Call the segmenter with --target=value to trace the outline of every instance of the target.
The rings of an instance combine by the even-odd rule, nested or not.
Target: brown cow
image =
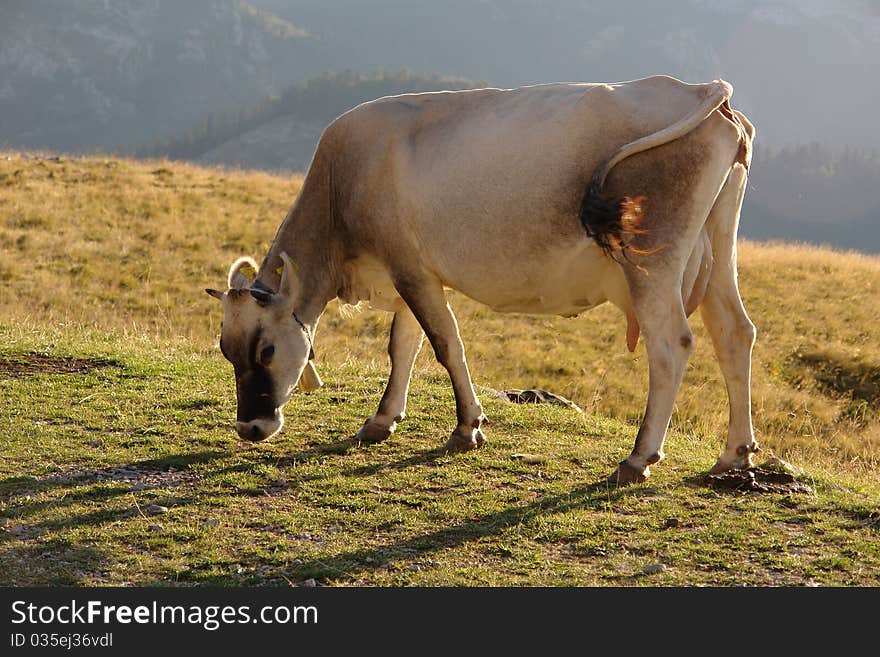
[[[357,436],[366,442],[386,439],[404,417],[410,375],[425,333],[452,380],[458,423],[446,445],[453,452],[482,446],[484,414],[473,388],[455,318],[443,290],[455,289],[499,311],[572,316],[610,300],[628,319],[627,342],[632,350],[641,331],[646,342],[649,365],[648,405],[631,454],[610,477],[620,483],[641,482],[660,458],[677,391],[694,342],[687,316],[700,307],[727,384],[731,409],[727,446],[712,471],[747,467],[756,448],[751,422],[750,367],[755,330],[741,302],[737,284],[736,237],[754,130],[744,116],[730,108],[731,86],[723,81],[692,85],[662,75],[618,84],[550,84],[519,88],[409,94],[364,103],[335,120],[323,133],[299,196],[283,222],[253,281],[243,274],[256,263],[242,258],[230,268],[227,292],[208,291],[223,303],[222,351],[234,365],[238,398],[237,431],[242,438],[261,441],[280,430],[283,408],[298,380],[306,387],[320,384],[310,360],[315,329],[326,304],[335,297],[352,304],[362,301],[394,313],[390,340],[391,376],[376,413],[367,419]]]

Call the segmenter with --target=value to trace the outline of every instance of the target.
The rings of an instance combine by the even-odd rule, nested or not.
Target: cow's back
[[[448,285],[478,298],[504,297],[504,290],[530,287],[530,281],[547,274],[547,262],[572,267],[559,273],[560,280],[573,274],[596,280],[597,268],[608,267],[592,240],[586,239],[577,212],[587,183],[596,168],[624,144],[668,127],[696,108],[713,85],[688,85],[672,78],[660,76],[618,84],[549,84],[510,89],[491,89],[392,96],[361,105],[340,118],[330,131],[334,134],[335,185],[345,197],[341,204],[354,241],[383,260],[417,255],[418,261]]]

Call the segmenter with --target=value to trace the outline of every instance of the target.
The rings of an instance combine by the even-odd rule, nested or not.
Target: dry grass
[[[222,284],[228,264],[241,253],[262,256],[300,186],[301,178],[200,168],[177,163],[65,157],[60,160],[0,152],[0,308],[0,323],[104,329],[155,338],[184,337],[200,348],[213,348],[220,321],[218,309],[201,289]],[[880,378],[880,334],[873,323],[880,306],[880,258],[795,245],[742,243],[740,259],[741,289],[759,334],[754,363],[755,422],[759,440],[786,457],[873,476],[880,456],[877,385]],[[497,314],[458,295],[453,296],[476,383],[492,387],[542,387],[570,397],[587,410],[636,423],[643,409],[647,379],[644,345],[631,355],[625,350],[624,321],[612,307],[602,307],[577,319]],[[692,320],[699,341],[678,400],[674,423],[676,430],[721,442],[726,421],[726,398],[712,351],[698,316]],[[367,311],[345,319],[331,306],[318,332],[318,358],[335,367],[351,362],[368,367],[384,367],[389,316]],[[418,371],[439,371],[427,349],[419,359]]]
[[[202,291],[206,283],[220,284],[229,263],[239,254],[267,248],[276,227],[300,186],[301,178],[289,180],[262,173],[231,173],[166,162],[141,163],[117,159],[26,159],[0,153],[0,281],[6,283],[0,295],[0,310],[7,319],[28,317],[37,322],[59,322],[141,331],[160,336],[179,335],[204,339],[216,330],[208,311],[214,308]]]

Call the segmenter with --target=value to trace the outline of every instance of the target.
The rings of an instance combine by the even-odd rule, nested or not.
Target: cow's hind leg
[[[633,300],[637,318],[644,332],[649,368],[649,390],[646,411],[638,432],[633,450],[629,457],[621,463],[608,480],[613,483],[626,484],[642,482],[650,474],[649,466],[663,459],[663,445],[672,413],[675,400],[687,362],[693,349],[693,335],[686,318],[683,303],[674,278],[654,275],[634,289]]]
[[[422,345],[424,334],[420,325],[410,309],[406,307],[395,313],[391,329],[388,351],[391,362],[391,371],[386,388],[376,413],[365,421],[363,426],[355,436],[358,441],[370,443],[379,442],[389,437],[394,431],[397,425],[405,416],[408,389],[414,363]]]
[[[758,449],[753,433],[750,390],[751,354],[756,335],[756,331],[745,310],[738,290],[736,237],[740,210],[746,183],[746,169],[740,164],[735,164],[712,210],[707,223],[715,261],[701,309],[703,319],[711,338],[727,388],[729,400],[729,422],[726,448],[712,470],[713,474],[732,469],[741,469],[751,466],[751,454]]]
[[[467,451],[481,446],[485,442],[481,427],[485,418],[472,384],[456,319],[446,300],[442,285],[436,280],[417,275],[395,276],[395,286],[417,319],[432,345],[438,360],[447,370],[450,376],[456,401],[457,425],[446,445],[446,449],[451,452]]]
[[[670,144],[638,154],[620,163],[608,177],[611,198],[635,193],[643,195],[648,199],[644,227],[647,232],[636,236],[632,244],[646,253],[633,255],[633,263],[622,263],[636,317],[645,337],[649,369],[649,394],[645,413],[631,454],[610,477],[610,481],[624,484],[642,481],[649,475],[649,466],[663,459],[663,446],[678,390],[693,347],[693,335],[687,321],[681,288],[687,263],[723,187],[739,148],[740,131],[721,114],[715,114],[690,134]]]

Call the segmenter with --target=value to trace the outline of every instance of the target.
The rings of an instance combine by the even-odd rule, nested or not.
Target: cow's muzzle
[[[246,422],[240,421],[236,422],[235,427],[238,434],[241,439],[252,442],[258,442],[266,439],[276,434],[281,428],[283,424],[283,418],[280,413],[276,412],[275,418],[257,418]]]

